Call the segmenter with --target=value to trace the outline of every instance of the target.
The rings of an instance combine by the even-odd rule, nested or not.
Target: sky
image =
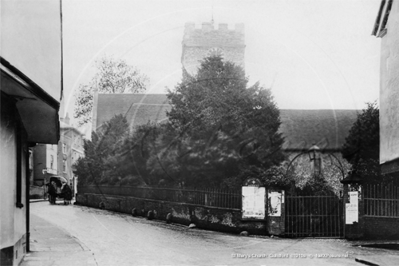
[[[216,27],[220,23],[228,23],[230,30],[237,23],[245,23],[245,70],[251,84],[259,81],[261,85],[271,89],[275,101],[280,109],[364,109],[367,102],[378,102],[379,88],[380,39],[370,34],[378,11],[380,0],[202,0],[63,0],[64,96],[60,117],[64,116],[66,112],[73,118],[74,93],[81,84],[87,84],[95,73],[95,61],[104,56],[122,59],[149,77],[149,84],[146,93],[166,93],[166,87],[172,89],[181,79],[182,68],[181,61],[183,30],[185,22],[194,22],[199,29],[203,22],[210,22],[213,16]]]

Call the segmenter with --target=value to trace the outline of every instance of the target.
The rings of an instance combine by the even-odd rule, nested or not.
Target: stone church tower
[[[214,54],[221,54],[224,60],[233,62],[238,65],[244,66],[245,39],[244,28],[244,24],[236,24],[234,30],[229,30],[227,24],[219,24],[218,29],[214,29],[213,23],[210,22],[206,23],[202,23],[202,28],[196,29],[194,23],[185,23],[184,35],[182,43],[182,56],[181,61],[184,69],[190,74],[194,74],[200,65],[200,61],[207,56]]]

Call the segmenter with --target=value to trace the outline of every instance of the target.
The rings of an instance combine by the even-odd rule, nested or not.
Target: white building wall
[[[58,101],[61,95],[61,31],[60,0],[1,0],[0,17],[1,47],[0,51],[1,57],[10,63],[12,67],[20,71],[54,99]],[[0,158],[0,246],[2,253],[6,253],[13,248],[14,255],[10,256],[13,265],[18,265],[25,253],[26,241],[27,208],[26,203],[26,155],[28,147],[22,146],[23,151],[21,161],[19,165],[21,172],[21,202],[24,206],[17,207],[17,170],[16,131],[14,120],[18,116],[12,100],[5,101],[2,94],[1,101]],[[37,107],[50,115],[55,114],[59,106],[51,101],[47,102],[37,102]],[[43,119],[38,126],[38,121],[25,121],[26,129],[41,128],[48,122]],[[21,114],[30,117],[24,112],[24,102],[18,101]],[[49,120],[53,128],[58,130],[58,126],[54,120]],[[55,139],[58,133],[54,132],[47,133],[53,137],[48,139]],[[40,138],[36,137],[35,141],[40,142]],[[26,144],[26,139],[23,139],[22,144]]]
[[[0,194],[0,249],[14,247],[13,259],[13,265],[18,265],[26,251],[26,189],[26,168],[28,164],[24,155],[29,151],[26,145],[21,147],[22,154],[21,171],[21,202],[25,206],[21,208],[16,208],[17,198],[17,183],[16,179],[17,173],[17,148],[16,125],[11,108],[6,115],[2,111],[0,134]],[[6,104],[3,100],[1,104]]]
[[[26,217],[27,210],[26,201],[26,170],[28,163],[26,159],[26,155],[25,151],[27,151],[27,145],[20,147],[22,151],[21,179],[21,201],[25,207],[19,208],[15,208],[14,215],[14,256],[15,260],[14,261],[14,265],[18,265],[21,260],[26,253],[26,230],[27,232],[26,225],[27,222]]]
[[[1,187],[0,200],[0,247],[3,248],[14,245],[15,241],[14,234],[14,215],[2,215],[5,214],[14,213],[16,198],[16,164],[15,160],[16,156],[16,143],[15,128],[9,124],[7,120],[6,121],[2,115],[1,123],[0,136],[1,140],[0,165],[1,172],[0,177],[0,189]]]
[[[387,31],[386,35],[382,37],[381,50],[381,65],[380,88],[380,163],[388,162],[393,160],[399,158],[399,1],[395,0],[392,5],[386,27]]]

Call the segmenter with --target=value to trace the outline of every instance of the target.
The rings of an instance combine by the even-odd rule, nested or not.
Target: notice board
[[[354,192],[349,192],[349,203],[346,203],[345,208],[346,206],[345,215],[346,219],[345,220],[346,222],[344,223],[349,224],[353,224],[355,221],[357,224],[358,220],[359,211],[358,208],[358,192],[356,191],[352,191]]]
[[[266,191],[265,187],[249,186],[242,186],[242,219],[260,219],[262,220],[266,218],[265,213],[265,203]]]
[[[275,191],[273,191],[268,193],[268,214],[269,216],[273,216],[280,217],[281,215],[281,205],[283,202],[283,194],[279,192]]]

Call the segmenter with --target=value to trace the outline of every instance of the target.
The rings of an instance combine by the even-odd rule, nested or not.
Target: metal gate
[[[327,195],[323,196],[315,195],[286,195],[285,214],[285,235],[291,237],[325,237],[336,238],[343,237],[343,230],[344,226],[343,221],[343,208],[342,199],[334,195]]]

